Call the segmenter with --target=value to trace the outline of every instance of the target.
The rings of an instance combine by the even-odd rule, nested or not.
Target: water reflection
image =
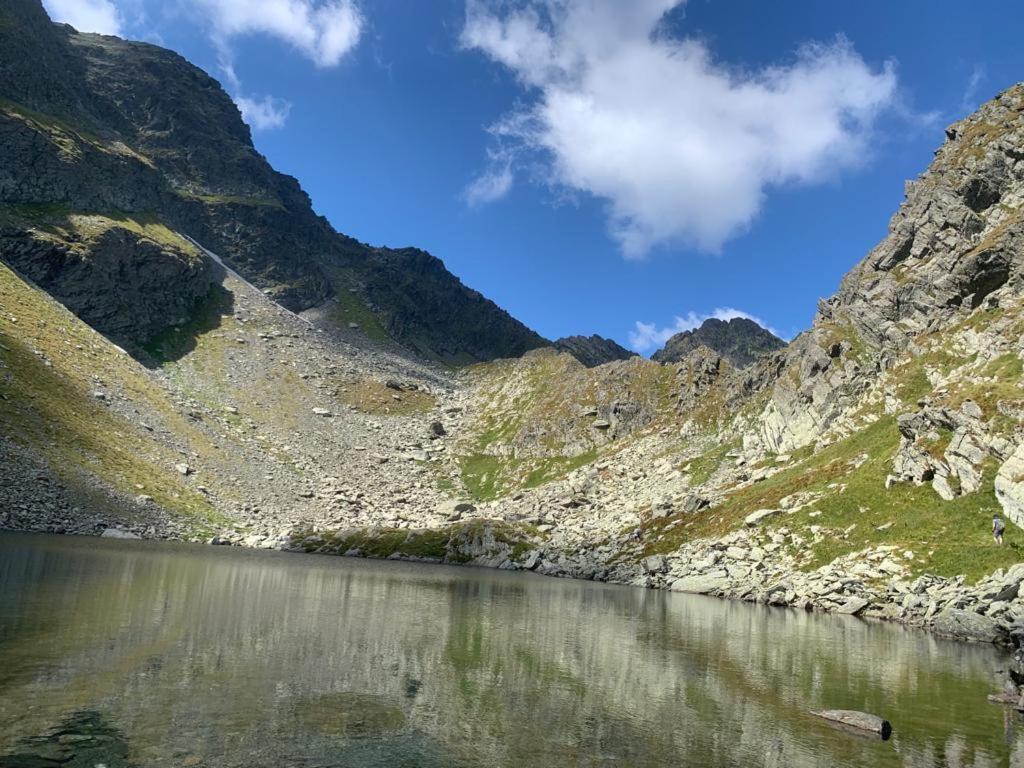
[[[0,537],[0,754],[24,752],[26,739],[45,738],[78,712],[98,713],[124,738],[126,762],[143,766],[496,766],[527,765],[620,766],[885,766],[973,768],[1024,764],[1024,744],[1018,717],[984,701],[1004,660],[991,648],[957,645],[891,626],[684,596],[518,574],[145,543],[10,535]],[[807,715],[808,709],[847,708],[878,712],[894,722],[891,742],[859,740]]]

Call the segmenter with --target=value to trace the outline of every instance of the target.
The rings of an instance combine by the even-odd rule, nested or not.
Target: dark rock
[[[664,363],[678,362],[698,348],[704,346],[726,359],[735,367],[740,368],[747,366],[763,355],[782,349],[786,343],[753,321],[745,318],[736,318],[726,321],[710,318],[695,330],[682,332],[671,337],[663,349],[653,354],[651,359]]]
[[[586,367],[591,368],[613,361],[626,360],[638,354],[626,349],[614,341],[597,335],[585,336],[576,335],[558,339],[552,344],[557,350],[570,354]]]

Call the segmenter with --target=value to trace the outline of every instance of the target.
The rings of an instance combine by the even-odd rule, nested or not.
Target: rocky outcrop
[[[626,360],[636,355],[636,353],[626,349],[612,340],[595,334],[588,337],[576,335],[560,338],[552,344],[557,350],[570,354],[585,366],[591,368],[610,362],[620,360]]]
[[[161,241],[150,235],[133,220],[121,222],[98,217],[83,217],[78,228],[70,227],[63,237],[53,238],[0,224],[0,253],[9,265],[47,291],[86,322],[122,346],[143,345],[168,327],[184,325],[218,286],[224,271],[186,241],[161,228],[153,228],[165,236]]]
[[[794,341],[786,352],[785,373],[780,377],[764,415],[762,435],[767,448],[786,451],[818,439],[865,391],[879,372],[886,370],[923,335],[946,327],[987,302],[990,296],[1004,285],[1019,291],[1024,253],[1024,152],[1024,85],[1017,85],[1000,94],[970,117],[947,128],[946,140],[927,171],[916,181],[907,184],[905,201],[889,223],[889,234],[843,280],[837,295],[820,303],[812,329]]]
[[[702,345],[730,362],[732,366],[739,368],[745,367],[764,355],[782,349],[786,343],[755,322],[746,318],[735,318],[725,321],[711,317],[695,330],[681,332],[671,337],[663,348],[652,355],[653,360],[664,363],[678,362]]]

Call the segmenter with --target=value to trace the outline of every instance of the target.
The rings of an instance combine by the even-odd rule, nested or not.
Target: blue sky
[[[598,0],[375,0],[45,0],[52,15],[88,29],[156,42],[176,50],[220,80],[244,110],[257,146],[277,169],[296,176],[337,230],[373,244],[421,247],[441,257],[451,271],[546,337],[595,332],[649,353],[672,331],[692,326],[706,315],[750,314],[788,338],[810,325],[817,299],[834,292],[842,275],[879,240],[902,197],[904,181],[924,171],[948,124],[1024,76],[1024,3],[989,2],[983,11],[962,2],[769,3],[750,1]]]

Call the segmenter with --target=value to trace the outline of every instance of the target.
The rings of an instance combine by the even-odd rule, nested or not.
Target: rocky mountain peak
[[[664,348],[652,355],[653,360],[664,363],[672,363],[681,361],[697,348],[703,346],[723,357],[735,367],[740,368],[747,366],[763,355],[785,347],[785,342],[752,320],[745,318],[733,318],[728,321],[710,317],[697,329],[676,334],[669,339]]]
[[[623,347],[613,340],[595,334],[590,336],[575,335],[561,338],[555,341],[553,346],[560,351],[565,352],[571,355],[588,368],[592,368],[610,362],[620,360],[627,360],[637,354]]]

